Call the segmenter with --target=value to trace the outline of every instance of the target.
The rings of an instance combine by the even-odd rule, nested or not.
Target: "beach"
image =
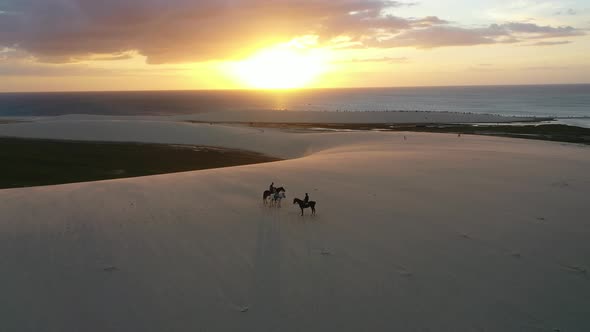
[[[286,160],[267,163],[134,178],[41,187],[0,190],[2,282],[6,287],[0,302],[3,312],[2,328],[9,331],[394,331],[585,331],[590,329],[590,260],[589,230],[590,154],[585,145],[496,137],[431,133],[359,131],[310,132],[233,125],[185,122],[215,120],[197,115],[178,118],[128,118],[71,116],[0,125],[0,136],[89,141],[137,142],[212,146],[251,151]],[[280,208],[264,206],[261,195],[271,182],[288,190]],[[315,217],[306,209],[303,218],[293,200],[307,194],[317,203]],[[483,122],[480,117],[451,114],[440,123]],[[224,121],[255,121],[260,114],[246,120],[224,117]],[[331,123],[347,120],[318,118]]]

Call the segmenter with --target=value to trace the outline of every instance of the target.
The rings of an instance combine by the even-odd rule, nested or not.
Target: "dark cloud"
[[[99,61],[110,61],[127,60],[133,58],[133,54],[129,53],[121,53],[119,54],[105,55],[103,56],[93,57],[92,60]]]
[[[115,72],[110,70],[97,68],[90,68],[86,66],[76,65],[62,65],[58,66],[52,65],[47,65],[35,63],[0,63],[0,76],[22,76],[45,77],[77,76],[111,76],[115,74]]]
[[[567,41],[544,41],[523,45],[526,46],[552,46],[561,45],[570,44],[573,42],[565,40]]]
[[[373,47],[404,47],[433,48],[447,46],[461,46],[487,44],[491,44],[496,42],[494,38],[478,30],[447,26],[436,26],[428,28],[404,31],[400,34],[391,38],[380,40],[374,39],[368,44]]]
[[[546,26],[541,26],[531,23],[522,23],[512,22],[499,26],[499,27],[504,29],[512,33],[519,34],[529,34],[528,38],[552,38],[559,37],[576,36],[583,35],[584,33],[570,26],[562,26],[558,27]]]
[[[559,37],[581,35],[580,31],[570,27],[539,26],[531,23],[509,23],[481,28],[458,27],[436,16],[417,18],[405,18],[393,15],[396,8],[416,4],[396,1],[360,0],[108,0],[0,0],[0,48],[6,47],[28,52],[41,62],[56,63],[70,62],[101,55],[104,60],[115,60],[127,57],[128,52],[133,51],[146,56],[149,63],[163,63],[238,58],[250,50],[273,43],[283,42],[306,34],[316,35],[321,44],[337,47],[332,41],[338,37],[347,37],[349,47],[377,47],[386,48],[404,46],[427,48],[516,42],[523,39]]]
[[[47,77],[70,77],[74,76],[87,77],[122,77],[144,75],[151,77],[158,76],[172,76],[177,77],[180,75],[186,75],[186,68],[160,68],[155,72],[147,68],[137,69],[113,69],[94,67],[83,64],[53,64],[41,63],[30,61],[0,61],[0,77],[16,76]]]

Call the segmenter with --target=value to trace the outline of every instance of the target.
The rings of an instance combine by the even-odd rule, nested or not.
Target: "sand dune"
[[[288,133],[275,130],[149,121],[62,121],[0,125],[0,134],[75,139],[123,140],[216,145],[253,150],[294,159],[274,163],[120,180],[0,191],[2,272],[2,329],[8,331],[555,331],[590,331],[590,254],[589,235],[590,154],[587,146],[487,137],[408,133]],[[288,198],[280,209],[263,207],[260,194],[271,181],[286,187]],[[290,201],[307,193],[318,202],[318,215],[301,217]]]

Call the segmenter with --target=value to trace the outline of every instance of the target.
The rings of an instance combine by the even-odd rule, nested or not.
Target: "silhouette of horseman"
[[[267,200],[269,198],[271,199],[271,203],[279,203],[278,206],[280,206],[280,201],[281,199],[286,197],[284,193],[286,192],[285,188],[284,187],[280,187],[276,188],[274,185],[274,182],[272,182],[269,187],[269,190],[265,190],[263,193],[263,202],[266,206]]]
[[[301,210],[301,216],[305,215],[304,214],[304,210],[308,208],[310,208],[313,216],[316,212],[315,205],[316,207],[316,202],[314,201],[310,201],[308,193],[306,193],[304,199],[302,200],[296,198],[293,200],[293,204],[298,204]]]

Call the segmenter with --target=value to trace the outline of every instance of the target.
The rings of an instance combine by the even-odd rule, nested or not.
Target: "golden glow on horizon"
[[[263,89],[289,89],[306,87],[312,83],[326,70],[327,64],[326,52],[318,49],[309,49],[295,43],[288,43],[269,48],[262,50],[245,60],[235,63],[232,67],[232,73],[239,79],[241,83],[250,88]]]
[[[151,64],[145,55],[138,52],[131,52],[117,60],[107,60],[110,55],[103,55],[73,63],[43,63],[31,58],[0,60],[0,92],[73,91],[233,89],[256,88],[265,89],[369,87],[455,85],[480,85],[588,83],[590,66],[586,55],[590,50],[590,35],[579,37],[580,41],[562,45],[544,47],[542,54],[537,47],[517,47],[508,44],[471,46],[468,51],[464,48],[442,48],[425,51],[418,49],[405,48],[396,50],[368,49],[336,49],[322,46],[312,38],[294,40],[279,44],[267,43],[259,48],[236,51],[233,58],[238,60]],[[115,53],[110,57],[115,58],[121,54]]]

